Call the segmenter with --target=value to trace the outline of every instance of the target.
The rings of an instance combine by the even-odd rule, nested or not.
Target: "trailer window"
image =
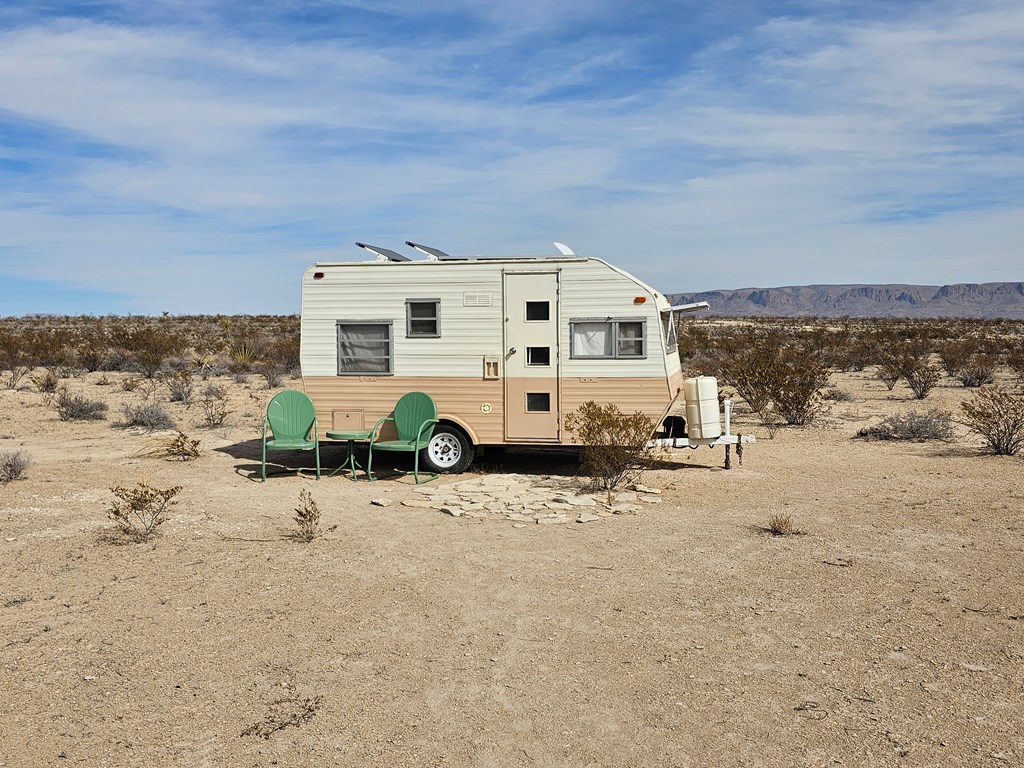
[[[388,321],[337,321],[338,358],[338,375],[359,375],[376,374],[389,375],[393,373],[392,323]]]
[[[661,317],[663,336],[665,343],[666,352],[670,354],[674,352],[678,352],[678,344],[676,324],[672,311],[661,312]]]
[[[526,394],[526,411],[529,413],[551,413],[551,394],[546,392],[538,393],[531,392]]]
[[[596,358],[646,358],[646,322],[642,320],[617,319],[613,320],[581,320],[570,321],[571,348],[570,356],[577,359]]]
[[[430,337],[435,338],[440,336],[439,315],[440,299],[411,299],[406,301],[406,337]]]
[[[547,301],[527,301],[525,304],[525,319],[530,322],[539,321],[550,321],[550,303]]]
[[[527,356],[527,366],[550,366],[550,347],[535,347],[529,346],[526,348]]]

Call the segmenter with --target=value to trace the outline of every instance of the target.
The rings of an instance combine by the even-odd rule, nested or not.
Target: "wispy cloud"
[[[310,260],[359,258],[354,239],[397,245],[409,237],[458,253],[549,253],[556,239],[632,270],[666,291],[843,281],[908,282],[1019,279],[1024,216],[1021,115],[1024,108],[1024,9],[1010,0],[870,5],[853,14],[845,3],[786,3],[784,14],[753,0],[728,18],[698,3],[642,2],[624,11],[620,3],[324,2],[311,4],[147,3],[128,0],[72,6],[23,4],[0,13],[0,276],[31,281],[32,290],[1,298],[0,314],[40,311],[296,312],[298,274]]]

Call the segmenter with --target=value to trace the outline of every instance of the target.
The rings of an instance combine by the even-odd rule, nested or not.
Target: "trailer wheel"
[[[420,463],[432,471],[442,473],[462,473],[469,467],[475,456],[474,448],[466,435],[459,428],[446,424],[439,424],[434,429],[433,434],[427,446],[421,453]]]

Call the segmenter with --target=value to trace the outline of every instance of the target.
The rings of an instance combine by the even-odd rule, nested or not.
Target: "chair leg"
[[[315,452],[316,462],[316,479],[319,480],[321,475],[320,459],[319,448],[319,444],[317,440],[314,448]]]
[[[369,451],[367,469],[367,473],[369,481],[372,482],[374,481],[374,477],[372,471],[373,445],[371,441],[369,447]]]
[[[265,482],[266,478],[266,444],[265,439],[262,442],[261,472],[261,482]]]

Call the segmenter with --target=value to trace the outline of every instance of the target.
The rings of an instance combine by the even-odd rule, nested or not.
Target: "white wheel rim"
[[[458,439],[449,434],[440,434],[432,438],[429,444],[429,454],[434,462],[437,466],[447,468],[456,465],[460,459],[462,454],[462,446]]]

